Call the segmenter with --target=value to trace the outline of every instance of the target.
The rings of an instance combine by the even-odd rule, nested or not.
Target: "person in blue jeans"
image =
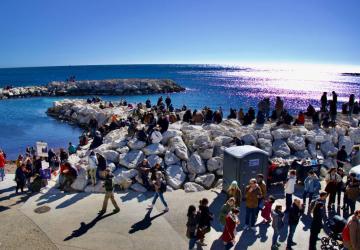
[[[163,193],[164,192],[166,191],[166,184],[164,176],[161,171],[157,171],[155,175],[156,177],[154,181],[153,179],[153,183],[155,190],[155,192],[152,203],[149,207],[151,210],[159,197],[161,201],[165,207],[165,212],[168,212],[169,210],[168,206],[164,198]]]
[[[272,244],[271,249],[278,249],[280,245],[280,243],[278,243],[278,240],[280,232],[284,225],[283,218],[284,218],[284,214],[282,211],[282,206],[280,205],[276,205],[274,210],[271,212],[273,220],[272,221],[272,225],[274,232],[272,239]]]
[[[246,187],[245,192],[246,204],[246,208],[245,229],[248,229],[249,227],[253,230],[255,230],[256,214],[257,216],[258,210],[259,201],[262,197],[262,193],[256,179],[251,179],[248,186]]]
[[[300,219],[304,212],[304,207],[299,199],[294,199],[294,201],[289,211],[289,221],[288,219],[289,231],[287,241],[287,246],[286,250],[290,250],[294,248],[291,247],[297,244],[293,241],[293,238],[295,231]]]
[[[310,204],[313,198],[319,195],[319,192],[321,188],[321,185],[319,179],[316,174],[313,170],[310,170],[308,173],[308,177],[304,180],[304,184],[303,201],[304,207],[306,204],[307,196],[309,199],[307,200],[309,200],[308,204]]]

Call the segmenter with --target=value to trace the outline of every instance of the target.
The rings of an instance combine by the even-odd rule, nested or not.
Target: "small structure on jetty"
[[[177,84],[172,80],[166,79],[111,79],[109,80],[87,80],[66,82],[60,81],[51,82],[45,86],[10,87],[4,88],[0,88],[0,99],[33,97],[50,96],[74,96],[97,95],[137,95],[146,94],[165,93],[180,92],[185,90],[184,88]]]

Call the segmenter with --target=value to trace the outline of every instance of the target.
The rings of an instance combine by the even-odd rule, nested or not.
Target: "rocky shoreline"
[[[360,128],[355,125],[354,116],[349,124],[343,121],[347,117],[338,114],[339,124],[333,128],[324,129],[314,125],[308,118],[303,126],[276,126],[276,123],[268,122],[264,125],[252,124],[244,127],[237,119],[224,120],[219,124],[208,124],[194,125],[181,121],[170,123],[168,130],[150,144],[127,136],[127,127],[113,130],[104,137],[102,145],[94,150],[105,157],[115,176],[115,183],[125,189],[130,188],[142,192],[146,189],[140,184],[135,167],[144,159],[148,159],[151,166],[160,163],[166,170],[169,189],[177,189],[182,188],[187,192],[199,191],[222,185],[223,165],[223,153],[226,148],[235,145],[234,137],[240,138],[246,145],[253,145],[268,152],[270,159],[280,164],[286,161],[291,163],[294,159],[317,158],[323,158],[325,167],[336,166],[336,155],[340,146],[345,145],[347,153],[351,152],[353,145],[360,144]],[[113,114],[125,118],[133,114],[135,109],[124,107],[117,107],[100,109],[98,104],[89,104],[84,100],[64,100],[55,103],[49,110],[52,116],[83,126],[91,117],[95,117],[100,124],[105,124]],[[85,170],[87,166],[87,159],[89,145],[79,148],[76,155],[70,157],[71,164],[80,165]],[[72,187],[79,191],[90,191],[103,192],[101,187],[86,187],[86,174],[77,179]],[[184,111],[176,113],[182,118]]]
[[[167,93],[184,91],[185,89],[174,82],[174,81],[166,79],[111,79],[109,80],[86,80],[82,81],[60,82],[55,81],[43,86],[33,86],[9,88],[0,88],[0,98],[1,99],[36,97],[57,96],[74,96],[97,95],[139,95],[144,94]]]

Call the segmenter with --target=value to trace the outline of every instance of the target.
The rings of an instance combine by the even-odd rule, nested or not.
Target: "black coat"
[[[292,205],[289,211],[289,222],[288,220],[289,225],[297,225],[299,222],[300,218],[303,213],[303,210],[298,207],[297,205],[293,204]]]
[[[199,227],[210,227],[211,221],[213,220],[213,216],[211,212],[210,212],[208,207],[200,205],[199,208],[199,224],[198,222]]]

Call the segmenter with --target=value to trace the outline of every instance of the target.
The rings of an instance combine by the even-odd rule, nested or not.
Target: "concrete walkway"
[[[195,193],[186,193],[182,190],[165,193],[165,197],[171,210],[167,213],[163,213],[163,206],[159,200],[152,211],[147,210],[147,205],[151,203],[152,193],[141,194],[133,192],[116,194],[116,199],[122,210],[116,214],[112,213],[113,206],[109,202],[108,211],[103,217],[97,214],[101,207],[104,195],[84,193],[65,194],[55,189],[50,189],[30,197],[17,212],[19,218],[30,218],[34,223],[27,221],[23,223],[32,225],[31,230],[38,231],[40,236],[38,240],[32,239],[33,244],[38,246],[30,249],[55,249],[54,243],[58,249],[124,249],[147,250],[172,250],[187,249],[188,241],[185,236],[186,212],[190,204],[198,205],[199,200],[204,197],[208,198],[210,202],[210,210],[217,214],[225,200],[225,196],[219,193],[219,189]],[[270,249],[273,231],[271,227],[261,224],[257,228],[256,232],[242,230],[245,215],[244,208],[242,208],[240,230],[237,236],[237,243],[234,249]],[[311,220],[309,216],[304,216],[298,226],[294,238],[298,245],[293,249],[307,249],[309,238],[309,227]],[[207,246],[201,249],[207,250],[212,249],[223,249],[222,242],[217,240],[222,233],[216,217],[211,231],[206,237]],[[11,224],[5,224],[5,230],[3,226],[7,219],[2,211],[0,219],[1,226],[0,232],[2,236],[7,231],[13,231]],[[280,240],[283,244],[279,249],[285,249],[287,233],[287,228],[281,233]],[[10,241],[5,249],[21,249],[17,242]],[[33,210],[43,206],[48,206],[50,211],[40,214]],[[272,191],[280,198],[277,202],[284,204],[281,189]],[[7,193],[14,191],[6,187]],[[4,188],[3,182],[0,187]]]

